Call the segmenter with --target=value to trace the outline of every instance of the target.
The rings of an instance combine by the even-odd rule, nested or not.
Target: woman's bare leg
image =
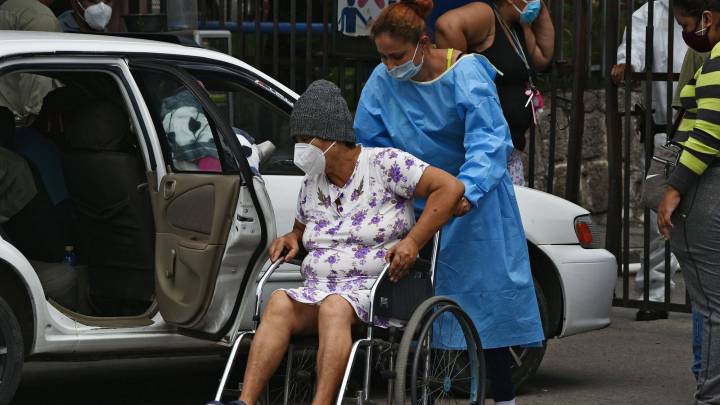
[[[318,307],[316,306],[299,303],[289,298],[284,291],[275,291],[272,296],[263,314],[258,330],[252,341],[248,360],[244,375],[243,386],[240,399],[248,405],[254,405],[272,375],[280,363],[286,351],[292,335],[314,333],[318,327]]]
[[[318,314],[319,348],[317,356],[317,371],[318,381],[313,404],[322,405],[333,403],[341,382],[352,345],[351,327],[357,320],[354,310],[346,300],[337,295],[330,295],[321,303]]]

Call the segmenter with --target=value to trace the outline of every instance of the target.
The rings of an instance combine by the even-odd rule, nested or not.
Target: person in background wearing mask
[[[707,26],[704,21],[703,11],[707,6],[707,0],[674,0],[673,5],[673,13],[677,22],[682,28],[683,39],[690,49],[686,52],[681,68],[673,102],[673,108],[684,110],[681,99],[681,92],[685,85],[689,83],[708,58],[711,47],[707,34]],[[697,381],[701,366],[701,352],[703,317],[693,304],[692,310],[693,330],[693,360],[691,369]],[[682,122],[686,127],[681,130],[686,131],[690,129],[691,122]],[[692,104],[692,100],[686,100]]]
[[[675,138],[684,146],[679,161],[668,180],[667,189],[657,211],[657,224],[662,235],[670,240],[672,250],[677,256],[683,269],[682,273],[692,303],[703,319],[702,358],[695,396],[696,405],[720,404],[720,335],[716,329],[720,328],[720,275],[718,271],[718,259],[720,252],[720,121],[720,94],[717,90],[720,86],[720,25],[720,0],[710,0],[705,7],[696,31],[707,39],[711,49],[709,58],[681,91],[681,103],[687,112]]]
[[[450,296],[470,316],[481,337],[496,405],[514,405],[515,397],[511,368],[513,362],[509,346],[542,345],[544,337],[530,265],[526,241],[514,190],[507,167],[513,147],[509,129],[503,114],[493,80],[497,72],[485,56],[474,54],[462,56],[452,49],[436,49],[431,46],[424,19],[434,4],[429,0],[416,0],[412,2],[398,2],[383,10],[372,25],[371,37],[383,61],[374,70],[362,91],[355,117],[355,130],[362,146],[396,147],[454,175],[465,184],[464,197],[456,208],[456,216],[443,228],[436,275],[436,294]],[[429,211],[422,200],[415,200],[416,215]]]
[[[54,81],[47,77],[33,74],[21,73],[9,73],[0,78],[0,107],[6,107],[22,120],[29,121],[40,112],[45,95],[56,87]],[[53,2],[49,0],[0,0],[0,30],[42,31],[53,32],[62,32],[61,28],[53,13],[48,6]]]
[[[292,260],[304,246],[308,253],[302,263],[303,287],[276,290],[270,299],[251,345],[239,400],[229,403],[233,405],[254,405],[285,354],[291,336],[318,333],[317,381],[313,404],[329,404],[334,402],[352,346],[351,325],[369,321],[370,290],[386,263],[390,263],[390,280],[395,281],[406,275],[421,249],[450,218],[463,193],[462,183],[444,171],[430,166],[408,153],[392,148],[366,148],[356,144],[351,115],[339,88],[328,81],[319,80],[312,83],[294,105],[290,120],[290,134],[295,142],[294,163],[305,173],[298,199],[296,218],[291,232],[273,241],[268,250],[273,263],[279,259]],[[427,197],[427,209],[416,221],[411,203],[414,197]],[[389,327],[389,320],[376,317],[376,326]],[[221,405],[217,400],[207,404]]]
[[[523,157],[522,153],[526,147],[526,133],[530,127],[538,124],[538,115],[544,104],[542,97],[536,85],[536,72],[547,68],[553,58],[555,37],[554,28],[548,9],[541,0],[495,0],[487,2],[474,2],[447,12],[439,17],[435,25],[435,33],[436,43],[439,48],[452,48],[471,53],[481,53],[503,74],[494,77],[502,109],[510,130],[514,148],[509,160],[509,169],[514,185],[525,185]]]
[[[669,0],[655,0],[653,10],[652,71],[666,73],[670,62],[673,72],[679,72],[688,47],[683,40],[682,28],[676,23],[669,26]],[[656,302],[664,302],[665,292],[665,244],[656,229],[651,226],[650,238],[649,265],[650,284],[649,299]],[[632,14],[632,35],[630,67],[633,72],[641,72],[651,68],[645,65],[646,39],[646,28],[649,23],[647,2]],[[656,128],[662,128],[654,135],[653,146],[664,145],[666,141],[665,129],[667,122],[667,86],[665,81],[653,81],[651,95],[652,105],[645,107],[653,109],[653,120]],[[626,34],[617,50],[617,64],[611,69],[611,76],[614,83],[620,85],[623,81],[627,64],[626,45]],[[640,310],[638,314],[637,320],[648,320],[667,318],[667,311],[646,311]],[[644,270],[642,266],[635,279],[635,287],[641,296],[643,292]],[[673,59],[669,61],[668,29],[673,29]],[[670,267],[672,276],[680,267],[676,258],[672,255]],[[645,158],[645,149],[640,147],[640,162],[644,172]],[[651,223],[656,223],[656,214],[651,211],[650,216]]]
[[[71,0],[72,8],[59,15],[58,19],[62,27],[65,32],[81,32],[85,33],[104,32],[112,16],[112,0]]]

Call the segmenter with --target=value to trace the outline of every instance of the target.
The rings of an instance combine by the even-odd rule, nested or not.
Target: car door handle
[[[237,214],[236,216],[236,220],[240,222],[254,222],[254,218],[250,217],[244,216]]]
[[[175,272],[175,268],[177,256],[176,250],[175,249],[171,249],[171,258],[170,265],[168,269],[165,274],[166,278],[170,279],[174,278]]]
[[[176,180],[168,180],[168,181],[164,183],[163,191],[163,195],[165,199],[169,199],[174,196],[175,191],[177,182]]]

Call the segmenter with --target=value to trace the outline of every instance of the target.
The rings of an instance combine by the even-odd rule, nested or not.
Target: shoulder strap
[[[448,48],[447,51],[447,65],[446,70],[450,69],[451,65],[452,67],[452,62],[453,48]],[[0,2],[4,1],[5,0],[0,0]]]

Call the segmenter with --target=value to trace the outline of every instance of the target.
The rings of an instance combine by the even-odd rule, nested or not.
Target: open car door
[[[272,212],[262,181],[253,175],[234,132],[218,111],[200,82],[183,70],[166,62],[138,60],[130,62],[132,74],[151,116],[163,154],[166,173],[158,180],[158,170],[149,173],[151,188],[156,227],[156,296],[160,312],[167,322],[176,326],[184,333],[203,338],[218,340],[231,335],[245,291],[267,259],[266,250],[275,233]]]

